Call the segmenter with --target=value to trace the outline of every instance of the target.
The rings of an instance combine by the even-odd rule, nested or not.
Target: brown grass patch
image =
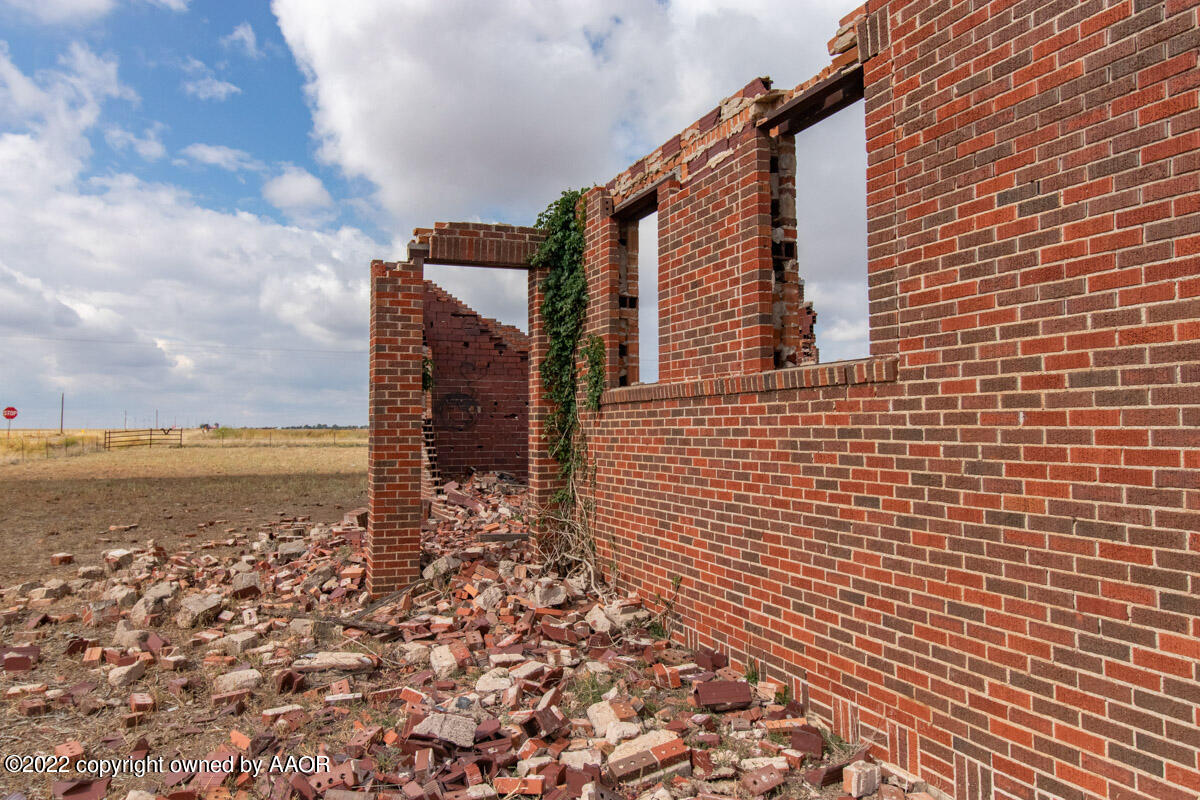
[[[175,449],[135,449],[87,454],[76,458],[30,459],[23,463],[0,464],[0,585],[28,578],[73,577],[79,564],[97,564],[102,550],[157,541],[169,552],[210,539],[223,538],[225,530],[259,525],[275,514],[310,515],[315,522],[336,522],[346,510],[366,503],[366,447],[361,445],[241,446],[233,444]],[[48,555],[62,550],[76,555],[76,565],[51,568]],[[129,532],[109,532],[109,525],[139,525]]]

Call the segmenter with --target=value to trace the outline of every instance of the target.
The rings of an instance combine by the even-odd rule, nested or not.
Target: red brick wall
[[[481,316],[428,280],[424,287],[424,331],[433,364],[434,383],[432,405],[438,465],[444,479],[461,478],[470,469],[509,472],[524,482],[528,477],[528,408],[529,338],[517,329]]]
[[[771,318],[771,201],[769,184],[770,154],[768,140],[749,127],[708,149],[708,164],[695,171],[678,191],[659,198],[659,234],[660,382],[761,371],[773,368],[774,352]]]
[[[420,548],[420,457],[422,398],[421,381],[422,263],[387,263],[375,260],[371,265],[368,492],[367,571],[369,592],[377,594],[395,590],[418,577]]]
[[[1200,116],[1197,2],[870,2],[879,54],[865,63],[871,359],[761,372],[772,333],[760,310],[771,254],[760,249],[762,136],[752,121],[771,109],[749,104],[691,127],[701,134],[672,141],[608,185],[617,205],[664,171],[694,162],[713,130],[736,146],[710,178],[725,181],[700,228],[683,229],[705,211],[677,206],[702,190],[704,175],[684,168],[661,235],[676,245],[662,290],[703,303],[727,292],[722,325],[708,325],[708,313],[672,317],[671,340],[690,349],[664,375],[661,385],[610,389],[589,433],[597,468],[599,537],[622,585],[668,597],[674,575],[683,578],[677,607],[690,642],[722,647],[771,678],[782,678],[842,735],[867,738],[877,753],[958,798],[1194,797],[1200,788]],[[589,260],[608,251],[612,227],[589,217]],[[716,274],[695,236],[737,249]],[[589,261],[592,297],[610,297],[612,271]],[[711,289],[688,297],[685,281],[716,277]],[[612,320],[590,315],[589,327],[613,340]]]

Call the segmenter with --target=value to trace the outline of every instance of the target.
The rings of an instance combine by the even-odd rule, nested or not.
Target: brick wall
[[[791,92],[746,89],[591,196],[607,198],[605,214],[672,173],[679,188],[658,193],[667,340],[674,349],[657,386],[617,386],[614,224],[589,204],[588,239],[591,332],[607,337],[610,386],[589,431],[597,469],[598,534],[618,580],[650,597],[670,595],[672,576],[683,577],[678,610],[689,642],[717,646],[783,680],[839,733],[872,741],[875,753],[960,798],[1195,797],[1200,788],[1200,116],[1197,2],[872,2],[848,18],[832,68]],[[871,359],[772,370],[770,219],[763,164],[783,130],[758,123],[831,76],[861,68],[866,106]],[[729,144],[719,162],[706,152],[718,139]]]
[[[529,371],[515,352],[527,346],[518,330],[479,317],[423,278],[425,263],[523,269],[545,235],[535,228],[494,224],[439,222],[432,228],[416,229],[407,249],[408,261],[393,263],[374,261],[371,266],[368,507],[368,589],[374,594],[390,591],[418,577],[421,511],[422,365],[426,337],[435,368],[434,418],[441,423],[436,445],[442,473],[454,475],[469,466],[526,474],[525,462],[545,472],[545,457],[523,458],[521,453],[539,429],[521,421]]]
[[[424,281],[424,334],[433,364],[432,416],[436,438],[437,465],[445,479],[459,479],[472,468],[482,471],[506,471],[524,482],[528,477],[528,408],[529,340],[522,331],[481,316],[430,281]]]

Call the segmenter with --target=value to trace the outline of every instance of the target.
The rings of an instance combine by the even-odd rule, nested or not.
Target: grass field
[[[7,448],[0,469],[0,586],[30,577],[72,577],[78,564],[96,564],[103,550],[155,540],[169,551],[223,537],[224,530],[255,526],[277,515],[311,515],[315,521],[337,521],[345,511],[366,504],[366,431],[338,431],[336,444],[331,431],[251,431],[222,438],[188,431],[183,448],[152,449],[136,448],[110,452],[87,450],[83,444],[68,446],[68,457],[32,456],[34,436],[28,437],[24,462]],[[75,553],[77,565],[51,568],[48,555],[61,551]],[[129,532],[109,532],[109,525],[138,525]],[[78,442],[90,432],[72,432]]]
[[[184,429],[183,434],[184,447],[218,447],[241,446],[271,447],[280,446],[367,446],[367,428],[354,428],[338,430],[318,429],[223,428],[206,432],[199,429]],[[15,429],[10,432],[0,433],[0,464],[26,462],[30,460],[77,456],[103,451],[104,431],[99,429],[69,429],[60,434],[57,429]]]

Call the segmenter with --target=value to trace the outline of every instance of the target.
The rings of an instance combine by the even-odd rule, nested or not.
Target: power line
[[[214,350],[224,350],[297,353],[339,355],[366,355],[368,350],[330,350],[311,348],[284,348],[247,346],[220,344],[182,344],[170,342],[169,349]],[[46,337],[27,335],[10,335],[0,334],[0,339],[10,339],[91,344],[162,348],[156,342],[142,342],[126,340],[106,340],[60,337]]]

